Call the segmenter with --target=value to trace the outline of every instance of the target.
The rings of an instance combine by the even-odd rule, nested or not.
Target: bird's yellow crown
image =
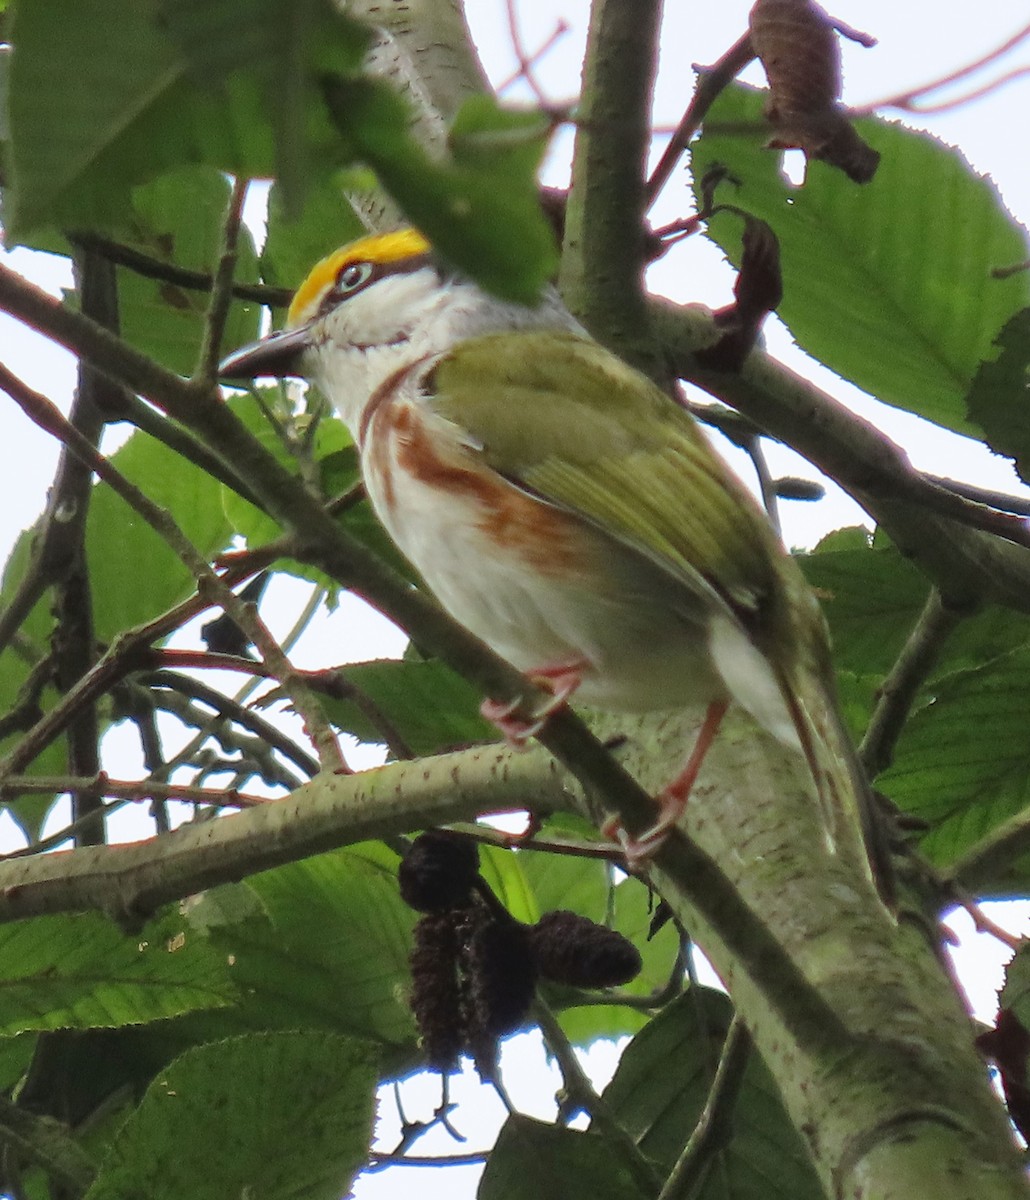
[[[333,287],[341,271],[348,265],[355,262],[369,262],[379,264],[388,264],[403,261],[426,254],[431,248],[424,236],[415,229],[406,228],[390,232],[370,235],[347,244],[317,263],[296,291],[288,312],[286,324],[289,329],[304,324],[316,310],[327,291]]]

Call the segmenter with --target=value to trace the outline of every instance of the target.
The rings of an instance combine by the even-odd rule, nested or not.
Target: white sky
[[[845,101],[856,106],[924,84],[982,56],[1008,38],[1030,18],[1030,6],[1006,0],[980,0],[973,11],[965,0],[929,4],[902,0],[840,0],[831,7],[834,15],[878,37],[880,45],[869,50],[844,42]],[[961,147],[976,169],[992,175],[1012,213],[1030,223],[1030,172],[1023,142],[1030,102],[1030,79],[1023,78],[997,93],[941,116],[909,121]],[[767,330],[769,350],[901,441],[917,466],[994,487],[1016,488],[1011,469],[979,445],[935,430],[916,418],[884,408],[799,353],[782,327]],[[690,63],[712,63],[744,31],[748,0],[724,0],[718,4],[669,0],[656,101],[656,124],[673,127],[686,104],[693,80]],[[57,457],[56,445],[31,428],[13,405],[0,406],[0,463],[7,502],[0,507],[0,557],[42,509]],[[556,102],[575,95],[586,28],[587,0],[521,0],[518,9],[524,45],[531,50],[545,42],[561,18],[571,29],[537,67],[536,75]],[[403,641],[379,619],[368,618],[348,604],[301,641],[296,657],[300,666],[324,665],[327,640],[334,646],[333,658],[367,658],[398,651]],[[721,305],[728,301],[732,280],[715,248],[696,238],[652,268],[651,287],[674,298]],[[10,369],[66,407],[75,380],[72,359],[9,319],[0,315],[0,355]],[[547,1069],[538,1040],[525,1035],[513,1041],[506,1056],[505,1078],[520,1107],[542,1116],[552,1116],[557,1077]],[[399,1174],[395,1171],[365,1177],[355,1191],[359,1200],[383,1200],[415,1186],[421,1196],[459,1200],[474,1195],[478,1169]],[[965,916],[954,919],[964,941],[958,967],[978,1017],[991,1019],[1004,954],[993,940],[972,936]],[[470,23],[492,78],[502,80],[515,70],[503,0],[466,0]],[[813,505],[784,503],[785,537],[791,544],[810,544],[830,528],[862,519],[859,510],[845,498]],[[489,1145],[503,1116],[494,1094],[466,1077],[456,1088],[470,1097],[457,1120],[476,1146]],[[16,249],[2,260],[52,290],[71,283],[65,267],[53,258]],[[681,170],[652,215],[658,224],[690,212],[693,204]],[[415,1081],[405,1086],[409,1117],[426,1117],[439,1099],[438,1086]],[[286,630],[305,599],[299,585],[283,585],[277,598],[277,630]],[[1030,62],[1030,42],[1025,42],[1001,63],[972,78],[974,84]],[[570,138],[558,138],[548,169],[548,182],[564,183]],[[785,450],[770,454],[774,471],[812,476],[812,470]],[[1030,905],[991,908],[994,918],[1024,929]],[[420,1141],[417,1152],[452,1153],[460,1149],[443,1136]],[[611,1047],[597,1046],[589,1057],[604,1076],[615,1066]],[[396,1139],[390,1126],[392,1102],[383,1102],[384,1149]],[[123,756],[129,773],[134,753],[126,736]],[[525,89],[515,88],[508,98],[529,98]]]

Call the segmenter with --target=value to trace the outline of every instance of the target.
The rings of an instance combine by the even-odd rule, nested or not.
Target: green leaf
[[[152,1083],[141,1104],[122,1127],[86,1200],[120,1200],[133,1195],[153,1200],[224,1200],[228,1197],[259,1197],[263,1200],[334,1200],[344,1193],[364,1161],[371,1134],[377,1062],[373,1048],[361,1042],[323,1032],[284,1032],[246,1035],[188,1050]]]
[[[408,956],[414,914],[401,902],[396,881],[396,855],[371,845],[359,853],[352,847],[265,872],[247,881],[268,915],[209,931],[210,940],[234,960],[234,979],[253,1010],[252,1016],[271,1024],[315,1025],[390,1044],[410,1046],[413,1041],[413,1022],[403,998],[409,981]]]
[[[509,850],[484,844],[480,849],[480,874],[500,902],[515,919],[527,924],[535,923],[542,913],[537,898],[523,869],[523,855],[513,853]]]
[[[451,137],[452,161],[440,163],[430,157],[410,132],[411,113],[406,103],[385,84],[367,80],[334,80],[327,94],[336,125],[353,143],[354,153],[375,170],[382,184],[443,256],[498,296],[532,305],[556,271],[558,259],[553,232],[541,210],[535,176],[550,134],[550,124],[540,115],[507,111],[483,96],[465,103],[454,124]]]
[[[911,716],[898,744],[894,764],[877,778],[877,786],[904,811],[930,822],[934,829],[921,841],[921,850],[939,866],[951,863],[1007,818],[1025,809],[1030,801],[1030,748],[1026,736],[1026,714],[1030,706],[1030,646],[1002,655],[982,668],[957,672],[937,682],[934,701]]]
[[[700,1116],[710,1091],[711,1079],[732,1014],[727,997],[710,989],[699,988],[689,991],[663,1010],[628,1046],[603,1099],[645,1155],[671,1170]],[[784,1109],[775,1083],[761,1059],[753,1051],[748,1061],[733,1114],[731,1142],[721,1150],[696,1195],[701,1200],[734,1200],[738,1197],[760,1196],[767,1200],[823,1200],[824,1194],[803,1143]]]
[[[639,1190],[629,1169],[612,1144],[604,1137],[538,1121],[522,1115],[511,1115],[501,1130],[482,1178],[477,1194],[478,1200],[643,1200],[644,1194]]]
[[[992,340],[1014,312],[1028,303],[1030,283],[1025,274],[1002,280],[991,278],[991,268],[1026,258],[1026,233],[1006,212],[991,181],[976,174],[957,150],[896,124],[872,120],[855,121],[859,133],[883,155],[874,181],[860,188],[824,163],[811,163],[804,187],[790,187],[779,170],[779,156],[738,133],[718,134],[718,126],[763,128],[761,92],[737,86],[719,97],[691,154],[695,181],[716,164],[725,165],[742,184],[732,200],[771,225],[780,242],[785,297],[778,311],[803,349],[871,394],[960,432],[970,432],[964,397],[979,363],[990,355]],[[723,213],[709,222],[710,235],[739,263],[739,219]]]
[[[359,67],[369,42],[369,32],[326,0],[293,0],[288,6],[273,0],[156,0],[161,22],[181,53],[196,84],[210,89],[213,82],[242,71],[256,78],[275,137],[275,172],[288,212],[299,214],[316,159],[317,126],[322,124],[322,104],[316,79],[323,69],[349,73]]]
[[[224,962],[201,938],[192,934],[183,918],[173,913],[148,926],[140,936],[126,937],[108,919],[91,913],[33,918],[0,926],[0,957],[4,963],[4,978],[0,988],[0,1034],[12,1034],[27,1030],[107,1027],[158,1020],[199,1008],[212,1008],[230,1003],[236,996]]]
[[[8,111],[9,103],[9,75],[11,55],[10,46],[0,46],[0,144],[9,141],[10,135]]]
[[[345,74],[358,66],[367,40],[361,28],[338,14],[328,0],[303,0],[285,7],[274,0],[203,0],[157,7],[132,0],[96,0],[88,6],[72,0],[20,0],[13,33],[15,46],[10,79],[11,195],[6,215],[8,236],[18,240],[43,226],[119,230],[127,218],[131,189],[183,164],[200,162],[241,176],[268,176],[280,169],[299,208],[300,190],[310,170],[330,170],[341,162],[339,140],[329,126],[317,88],[318,75],[328,68]]]
[[[20,624],[18,641],[0,656],[0,712],[13,713],[32,668],[48,654],[54,622],[53,607],[49,596],[44,596]],[[7,609],[30,571],[33,563],[36,532],[34,528],[21,533],[5,565],[0,595],[0,607]],[[30,839],[35,838],[54,800],[53,794],[24,796],[3,805]],[[67,768],[67,741],[63,736],[54,740],[26,769],[27,774],[61,775]],[[0,753],[7,754],[21,737],[15,732],[0,742]],[[39,698],[43,710],[56,701],[56,693],[48,687]],[[27,728],[33,714],[28,714]]]
[[[482,698],[479,692],[444,664],[433,661],[380,661],[338,667],[338,675],[355,690],[353,698],[327,698],[324,702],[327,714],[334,724],[364,741],[373,743],[385,741],[383,725],[373,718],[380,713],[415,756],[423,756],[470,743],[496,740],[496,730],[479,715],[479,706]]]
[[[210,274],[216,267],[230,187],[224,175],[210,167],[190,167],[167,174],[132,193],[132,231],[127,242],[157,261]],[[207,292],[190,290],[122,268],[118,270],[119,306],[122,336],[146,354],[179,374],[190,375],[196,366],[210,297]],[[235,302],[231,306],[224,333],[225,344],[236,346],[254,340],[260,332],[260,305]],[[250,230],[242,226],[237,245],[237,277],[252,280],[257,277],[256,255]]]
[[[7,1096],[14,1091],[28,1069],[36,1050],[39,1038],[34,1034],[25,1033],[0,1039],[0,1087]]]
[[[97,639],[108,643],[117,633],[156,616],[191,594],[195,585],[191,574],[168,544],[107,486],[100,483],[93,491],[87,523],[86,544],[94,603],[94,622]],[[225,546],[231,534],[220,505],[222,485],[201,469],[185,462],[180,456],[147,436],[136,432],[111,459],[114,466],[158,505],[167,510],[202,556],[208,557]]]
[[[885,674],[893,664],[926,600],[929,585],[918,570],[893,547],[874,549],[865,541],[859,548],[821,549],[814,553],[794,556],[809,583],[817,592],[831,631],[835,662],[839,669],[859,674]]]
[[[817,590],[831,630],[835,661],[839,671],[866,678],[888,673],[906,642],[926,602],[930,587],[920,572],[890,544],[869,546],[867,540],[857,548],[823,549],[824,542],[815,553],[795,557],[810,584]],[[943,644],[931,680],[960,669],[977,666],[1030,641],[1030,617],[998,607],[992,607],[962,621]],[[844,547],[840,538],[832,544]]]
[[[988,443],[995,452],[1013,459],[1021,478],[1030,480],[1030,308],[1024,308],[1009,320],[995,340],[996,354],[980,364],[967,398],[968,415],[984,429]]]
[[[261,256],[262,278],[271,285],[296,289],[316,263],[342,245],[361,236],[367,231],[345,195],[343,171],[332,176],[316,181],[308,191],[301,211],[294,218],[289,214],[278,186],[273,186],[269,200],[267,236]]]

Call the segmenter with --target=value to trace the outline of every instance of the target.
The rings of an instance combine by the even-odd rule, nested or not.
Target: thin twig
[[[1008,278],[1017,274],[1030,271],[1030,259],[1009,265],[992,268],[990,274],[992,278],[1003,279]]]
[[[781,525],[777,495],[777,485],[769,468],[760,437],[754,436],[745,447],[755,469],[760,489],[762,503],[769,521],[779,535],[781,531]]]
[[[367,1160],[378,1169],[388,1166],[432,1167],[474,1165],[479,1165],[489,1161],[490,1151],[476,1151],[442,1155],[432,1155],[424,1156],[403,1154],[398,1155],[370,1150]]]
[[[922,476],[929,482],[936,486],[952,492],[978,504],[985,505],[1003,512],[1021,516],[1030,516],[1030,499],[945,477],[923,471]]]
[[[113,263],[124,267],[145,278],[149,278],[191,291],[211,292],[214,281],[212,275],[167,263],[117,242],[94,233],[79,232],[73,235],[71,241],[84,247],[93,249]],[[259,284],[233,283],[231,290],[234,298],[254,302],[272,308],[288,308],[292,298],[292,290]]]
[[[230,698],[211,689],[209,695],[204,695],[200,690],[204,685],[190,678],[188,686],[195,697],[215,709],[217,721],[227,720],[251,730],[271,747],[293,761],[310,778],[317,772],[318,764],[288,737],[249,708],[244,707],[246,700],[260,683],[258,677],[253,677]],[[288,535],[255,550],[234,553],[226,574],[248,573],[268,565],[277,557],[290,555]],[[316,586],[293,626],[281,642],[284,652],[290,652],[324,598],[324,589]],[[163,768],[162,775],[167,776],[178,767],[189,763],[211,735],[214,722],[208,722],[173,757]],[[262,773],[268,783],[266,767]],[[282,780],[282,786],[288,787],[287,781]],[[180,683],[180,691],[188,685]]]
[[[992,830],[949,867],[945,883],[975,895],[982,894],[985,887],[997,887],[998,879],[1003,879],[1007,869],[1024,858],[1030,850],[1030,812],[1023,810]]]
[[[939,591],[933,589],[893,667],[879,689],[877,703],[858,750],[859,756],[871,780],[893,762],[894,749],[920,688],[937,662],[946,639],[963,618],[962,614],[943,605]]]
[[[103,796],[137,802],[156,798],[221,807],[243,808],[270,802],[269,798],[244,794],[234,790],[200,788],[187,785],[161,783],[147,779],[136,781],[114,780],[101,771],[91,777],[27,775],[13,775],[6,778],[3,785],[4,794],[74,794],[92,790]]]
[[[54,665],[52,654],[48,654],[35,664],[21,686],[14,704],[9,711],[0,718],[0,741],[5,740],[11,733],[24,731],[41,718],[43,714],[40,699],[45,688],[52,682]]]
[[[751,1037],[740,1018],[735,1016],[728,1030],[719,1062],[704,1109],[681,1154],[659,1194],[659,1200],[692,1200],[698,1193],[714,1158],[728,1143],[732,1135],[732,1116],[739,1095],[752,1047]]]
[[[323,769],[338,771],[347,769],[338,743],[317,699],[286,658],[252,606],[241,601],[203,558],[167,512],[155,504],[121,474],[78,433],[51,402],[28,387],[0,364],[0,387],[7,391],[32,420],[65,444],[105,482],[164,539],[191,571],[198,582],[198,593],[217,603],[240,625],[293,701],[319,754]]]
[[[63,732],[78,706],[87,697],[96,698],[109,690],[129,673],[148,664],[151,644],[165,637],[212,606],[212,601],[195,594],[155,619],[123,632],[87,675],[46,712],[41,714],[0,767],[0,777],[4,770],[19,770],[28,764],[48,745]],[[227,586],[234,586],[259,569],[250,559],[227,566],[222,577]],[[0,380],[4,371],[0,365]]]
[[[614,863],[619,866],[625,866],[624,849],[618,843],[592,841],[567,837],[542,837],[536,834],[524,837],[519,836],[518,849],[600,860]],[[481,824],[453,827],[459,832],[482,844],[508,849],[512,847],[512,837],[510,833]]]
[[[979,902],[965,892],[952,881],[947,885],[946,889],[951,898],[964,910],[973,922],[977,933],[990,935],[1015,953],[1019,951],[1026,945],[1026,939],[1010,933],[988,917]]]
[[[289,759],[309,778],[318,773],[318,762],[296,745],[293,740],[253,710],[242,705],[238,699],[229,698],[192,677],[165,670],[141,675],[141,682],[155,688],[168,688],[187,695],[215,710],[221,718],[250,731],[273,749]]]
[[[952,84],[1000,58],[1030,35],[1030,24],[1026,24],[1002,44],[978,59],[927,84],[849,111],[854,115],[874,112],[883,108],[895,108],[915,113],[939,112],[978,97],[1009,81],[1014,76],[1026,73],[1026,68],[995,81],[957,101],[947,102],[941,105],[924,107],[918,105],[918,98]]]
[[[23,1157],[37,1166],[48,1176],[62,1194],[80,1196],[88,1190],[96,1174],[96,1165],[75,1140],[67,1126],[51,1117],[33,1114],[5,1097],[0,1097],[0,1140],[17,1148]]]
[[[687,951],[684,941],[681,937],[668,978],[650,992],[642,995],[622,989],[612,989],[601,992],[584,991],[576,996],[575,1007],[580,1008],[616,1005],[636,1011],[653,1012],[663,1007],[683,993],[683,983],[687,960]]]
[[[933,103],[919,104],[913,101],[907,104],[894,106],[916,115],[932,115],[952,111],[967,105],[998,91],[1008,84],[1030,76],[1030,67],[1021,67],[1006,73],[980,86],[953,98]]]
[[[745,33],[716,63],[709,67],[697,67],[698,79],[693,97],[647,183],[648,208],[652,205],[672,174],[676,166],[718,95],[755,56],[749,33]]]
[[[307,677],[320,693],[351,702],[374,728],[392,759],[413,759],[417,756],[390,717],[370,695],[347,678],[343,668],[324,671],[307,672]]]
[[[538,998],[533,1003],[533,1016],[537,1021],[546,1044],[558,1065],[562,1075],[564,1089],[575,1110],[583,1110],[588,1114],[597,1130],[620,1156],[644,1196],[655,1195],[662,1183],[653,1166],[643,1155],[630,1133],[613,1115],[606,1102],[594,1089],[560,1024],[548,1006]]]
[[[509,28],[512,46],[518,63],[518,69],[507,78],[496,85],[495,91],[500,95],[517,82],[524,79],[545,108],[551,108],[545,95],[535,78],[534,69],[545,56],[570,30],[569,24],[563,19],[558,20],[552,32],[534,52],[530,53],[525,49],[518,26],[514,0],[508,0],[507,4]]]
[[[232,285],[237,259],[237,245],[249,180],[237,177],[233,182],[223,227],[221,251],[215,273],[204,325],[203,337],[193,381],[202,386],[215,385],[223,335],[233,298]]]

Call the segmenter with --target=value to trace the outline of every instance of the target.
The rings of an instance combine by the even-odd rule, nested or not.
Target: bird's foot
[[[646,871],[658,851],[676,826],[686,807],[686,798],[674,795],[667,788],[656,797],[659,812],[655,823],[636,837],[630,835],[616,815],[602,825],[601,834],[614,843],[625,860],[626,868],[630,873],[640,873]]]
[[[636,837],[631,836],[622,825],[619,817],[613,817],[602,826],[602,833],[619,844],[629,870],[636,872],[647,867],[682,817],[703,761],[714,739],[728,706],[727,702],[719,700],[710,703],[689,758],[681,772],[657,796],[658,815],[654,824]]]
[[[508,849],[518,848],[533,839],[541,830],[543,826],[543,819],[538,813],[528,812],[525,826],[520,832],[506,834],[505,843]]]
[[[521,697],[507,704],[488,699],[483,702],[480,709],[481,715],[499,729],[508,745],[516,749],[524,749],[529,741],[541,731],[549,718],[564,705],[581,683],[584,662],[576,662],[547,665],[528,672],[526,677],[552,695],[527,718],[519,714],[523,702]]]

